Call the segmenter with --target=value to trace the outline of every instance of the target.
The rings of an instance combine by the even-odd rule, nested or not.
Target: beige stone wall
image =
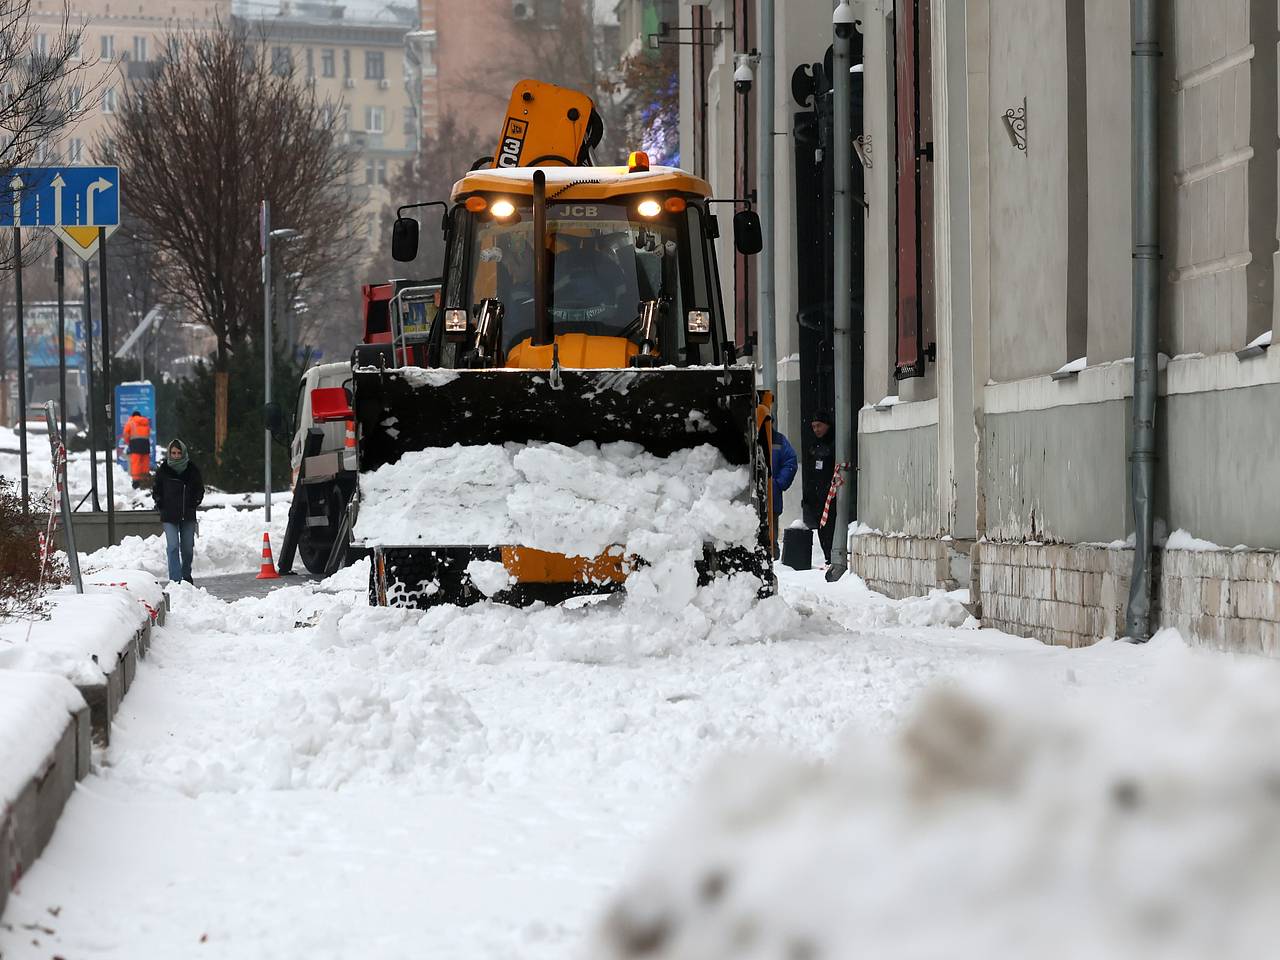
[[[871,589],[897,599],[926,594],[933,589],[953,590],[968,586],[968,544],[912,537],[863,534],[851,538],[850,569],[864,580]]]

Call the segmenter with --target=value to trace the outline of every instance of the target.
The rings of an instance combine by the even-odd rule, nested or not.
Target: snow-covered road
[[[964,612],[947,598],[896,604],[851,585],[827,586],[816,573],[790,577],[775,639],[733,644],[712,625],[667,632],[618,601],[578,610],[517,611],[491,606],[417,614],[365,607],[363,564],[320,586],[294,586],[229,604],[184,586],[128,699],[100,768],[77,791],[49,848],[11,901],[0,943],[5,960],[69,958],[270,957],[559,957],[570,956],[609,895],[707,763],[725,752],[775,745],[807,755],[829,756],[847,728],[873,732],[893,728],[927,682],[1011,658],[1041,672],[1064,674],[1061,653],[987,631],[903,624],[962,621]],[[1128,684],[1126,668],[1111,664],[1107,684]],[[725,610],[703,611],[730,623]]]

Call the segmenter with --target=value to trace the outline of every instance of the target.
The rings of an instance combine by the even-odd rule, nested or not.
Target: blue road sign
[[[0,175],[0,227],[116,227],[120,220],[120,176],[118,167],[31,167],[13,168]]]
[[[158,440],[156,414],[155,387],[150,381],[124,382],[114,389],[115,443],[117,463],[124,469],[128,469],[128,448],[123,439],[124,425],[135,409],[147,417],[151,426],[150,465],[153,472],[158,463],[156,447]]]

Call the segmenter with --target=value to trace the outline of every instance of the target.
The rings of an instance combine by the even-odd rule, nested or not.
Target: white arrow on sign
[[[21,177],[15,176],[11,181],[9,185],[13,192],[13,225],[16,227],[21,225],[21,204],[20,191],[24,185]]]
[[[111,182],[104,178],[100,178],[87,187],[86,196],[87,218],[86,225],[91,226],[95,225],[94,208],[94,197],[95,193],[111,188]]]
[[[55,205],[55,224],[63,224],[63,188],[67,185],[60,173],[55,176],[51,182],[54,191]]]

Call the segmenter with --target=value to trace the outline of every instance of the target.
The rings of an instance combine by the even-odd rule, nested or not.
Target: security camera
[[[754,80],[754,72],[752,67],[750,54],[738,54],[737,63],[733,77],[735,89],[740,95],[746,95],[751,90]]]
[[[852,37],[855,26],[858,21],[848,0],[843,0],[834,8],[832,20],[835,35],[841,39],[848,39]]]

